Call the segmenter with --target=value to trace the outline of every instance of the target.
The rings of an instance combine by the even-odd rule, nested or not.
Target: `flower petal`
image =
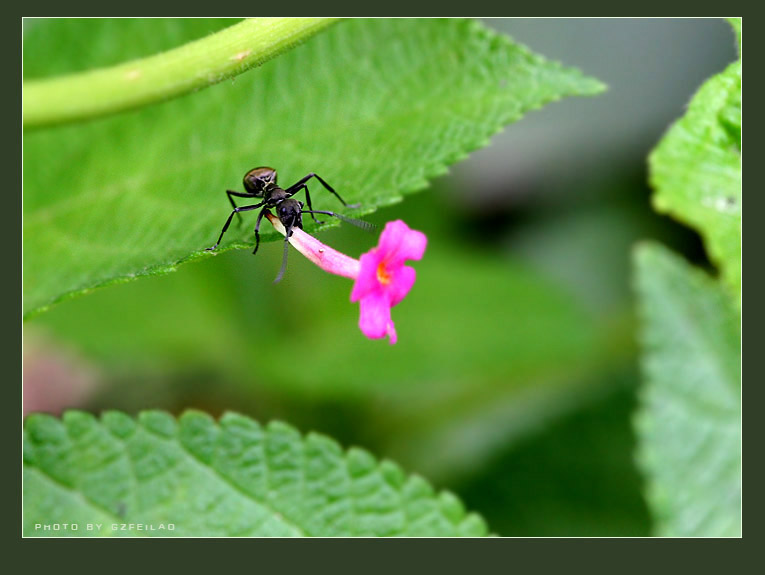
[[[410,291],[416,279],[416,272],[412,267],[404,265],[408,259],[418,260],[422,258],[428,240],[424,233],[410,229],[401,219],[387,223],[377,246],[361,256],[360,260],[356,260],[327,246],[298,228],[294,228],[289,242],[311,261],[326,271],[355,280],[350,299],[360,303],[359,327],[367,337],[377,339],[388,336],[390,344],[396,344],[397,334],[390,312],[391,308],[399,303]],[[279,219],[266,210],[265,215],[277,231],[286,236],[286,230]]]
[[[353,302],[361,300],[373,291],[380,291],[381,286],[377,276],[377,270],[381,261],[380,252],[376,247],[360,257],[360,265],[351,294],[351,301]]]
[[[424,233],[411,229],[400,219],[387,223],[381,235],[377,248],[389,268],[403,264],[405,260],[420,260],[423,256],[427,243],[427,239]]]
[[[388,323],[386,330],[387,334],[389,337],[389,343],[392,345],[396,343],[397,339],[397,335],[394,324],[391,319]]]
[[[390,316],[390,304],[387,296],[383,293],[377,292],[373,292],[360,300],[360,313],[359,326],[361,330],[367,337],[376,339],[384,337],[392,332],[394,339],[396,336]]]
[[[386,288],[390,301],[391,307],[396,305],[408,294],[416,280],[416,273],[415,269],[409,266],[402,266],[394,271],[391,283]]]

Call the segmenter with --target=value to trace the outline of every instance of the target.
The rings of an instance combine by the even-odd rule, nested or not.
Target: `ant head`
[[[277,214],[286,231],[285,235],[284,250],[282,265],[279,273],[276,278],[274,283],[278,283],[282,278],[286,269],[289,244],[289,239],[292,235],[294,228],[303,228],[302,219],[302,214],[303,202],[289,198],[281,201],[276,205]]]
[[[303,203],[293,199],[285,199],[278,204],[277,211],[277,215],[284,226],[288,229],[292,227],[297,227],[302,229],[302,213]]]
[[[262,196],[266,185],[271,183],[275,184],[277,180],[277,173],[275,169],[268,167],[259,167],[253,169],[246,173],[243,180],[244,188],[248,191],[258,196]]]

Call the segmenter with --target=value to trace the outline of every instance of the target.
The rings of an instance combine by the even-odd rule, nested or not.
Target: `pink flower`
[[[360,314],[359,327],[366,337],[378,339],[389,335],[390,344],[396,343],[397,337],[390,310],[406,296],[415,282],[416,274],[412,267],[405,265],[406,260],[419,260],[423,256],[427,241],[424,233],[410,229],[401,219],[386,224],[377,246],[361,256],[360,260],[356,260],[325,245],[299,228],[294,228],[289,241],[301,254],[326,271],[356,280],[349,299],[360,302]],[[279,219],[267,212],[266,217],[283,236],[286,232]]]
[[[359,325],[363,333],[370,338],[381,338],[388,334],[391,345],[397,341],[397,335],[390,314],[390,309],[401,301],[408,293],[414,284],[416,276],[414,268],[405,265],[406,260],[419,260],[423,256],[427,241],[426,237],[422,232],[411,230],[401,219],[387,223],[377,246],[360,257],[360,269],[351,294],[351,302],[360,301],[360,318]]]

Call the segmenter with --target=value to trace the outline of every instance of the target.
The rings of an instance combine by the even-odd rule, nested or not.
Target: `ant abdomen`
[[[243,185],[247,191],[262,197],[265,186],[270,183],[276,184],[277,180],[277,172],[274,168],[264,166],[255,168],[246,173],[243,179]]]

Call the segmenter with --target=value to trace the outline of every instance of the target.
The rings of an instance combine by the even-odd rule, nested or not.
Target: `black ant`
[[[277,185],[277,173],[275,169],[265,166],[252,169],[245,174],[242,182],[247,192],[226,191],[229,201],[234,209],[226,221],[217,242],[205,250],[212,251],[218,247],[235,214],[239,214],[241,222],[241,212],[262,208],[258,216],[254,230],[256,241],[253,256],[257,253],[259,246],[259,228],[263,217],[270,208],[276,209],[277,216],[285,227],[286,233],[282,266],[275,282],[280,281],[286,268],[288,249],[288,241],[295,227],[303,229],[302,213],[310,213],[317,225],[325,222],[317,220],[315,214],[322,214],[332,216],[367,230],[375,228],[372,224],[329,211],[313,210],[306,181],[314,177],[346,207],[358,207],[358,205],[348,205],[332,187],[317,174],[310,173],[285,190]],[[237,207],[232,197],[255,198],[264,198],[261,202],[252,205]],[[301,190],[305,191],[306,200],[309,210],[303,210],[304,203],[291,198]]]

